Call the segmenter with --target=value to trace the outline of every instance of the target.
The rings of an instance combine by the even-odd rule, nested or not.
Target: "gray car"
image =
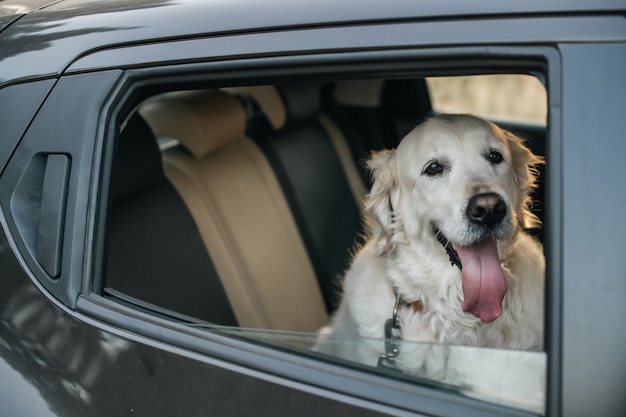
[[[626,334],[624,327],[626,288],[626,4],[619,0],[495,2],[265,1],[119,0],[0,0],[0,415],[13,416],[390,415],[475,416],[626,416]],[[372,151],[393,148],[412,127],[434,114],[452,111],[478,113],[524,136],[534,152],[546,158],[533,209],[544,225],[530,232],[543,242],[546,256],[545,351],[491,351],[538,365],[536,391],[532,396],[504,386],[487,393],[445,383],[428,375],[410,375],[382,366],[321,354],[315,348],[317,334],[337,306],[342,276],[364,235],[361,208],[371,180],[364,162]],[[357,348],[362,340],[338,337],[332,342]],[[486,348],[434,345],[433,350]],[[529,81],[538,88],[540,98],[528,96]],[[518,117],[516,107],[523,107],[536,118]],[[480,96],[467,92],[480,84]]]

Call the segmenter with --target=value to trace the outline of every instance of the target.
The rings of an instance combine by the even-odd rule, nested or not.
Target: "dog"
[[[504,388],[474,381],[477,373],[491,367],[510,366],[511,358],[497,362],[493,353],[484,357],[485,363],[478,365],[476,350],[453,349],[454,345],[541,351],[543,346],[545,260],[542,245],[525,230],[541,226],[539,220],[530,210],[531,194],[538,178],[537,167],[544,162],[526,147],[522,138],[483,119],[470,115],[438,115],[417,126],[400,143],[396,149],[374,153],[368,164],[374,181],[364,210],[368,226],[366,242],[356,253],[344,278],[341,302],[329,325],[321,331],[317,350],[375,366],[392,367],[404,372],[483,391],[487,397],[490,390]],[[542,389],[541,372],[514,358],[522,373],[528,373],[530,395],[541,395]],[[330,343],[330,335],[353,337],[359,344]],[[513,376],[510,384],[519,386],[524,378]]]

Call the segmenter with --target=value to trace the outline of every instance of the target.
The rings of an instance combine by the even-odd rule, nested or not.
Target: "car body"
[[[620,321],[626,314],[626,223],[624,219],[626,159],[626,6],[618,0],[586,1],[473,2],[281,1],[101,1],[79,0],[25,2],[0,0],[0,350],[0,409],[2,415],[72,416],[129,415],[533,415],[527,411],[463,396],[432,384],[420,383],[326,360],[272,342],[256,343],[235,329],[208,332],[186,320],[172,320],[162,311],[114,297],[104,289],[102,271],[106,255],[108,190],[117,135],[129,114],[149,97],[175,90],[302,82],[315,83],[355,79],[403,79],[428,76],[526,72],[542,79],[548,91],[548,124],[544,129],[546,154],[543,240],[547,259],[546,318],[547,378],[544,413],[551,416],[625,415],[626,334]]]

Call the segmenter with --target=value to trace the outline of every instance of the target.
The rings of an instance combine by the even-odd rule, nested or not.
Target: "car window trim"
[[[443,48],[432,50],[404,50],[291,56],[204,63],[194,63],[127,70],[124,77],[101,110],[101,118],[107,121],[106,135],[99,136],[105,159],[104,167],[109,166],[112,152],[113,141],[120,119],[129,112],[141,91],[156,91],[162,88],[204,86],[208,88],[226,85],[241,85],[282,80],[275,72],[279,68],[285,80],[300,77],[323,79],[392,75],[400,77],[438,74],[447,75],[480,73],[485,70],[502,72],[543,71],[549,81],[558,85],[559,56],[557,50],[551,47],[485,48],[468,47],[464,48]],[[106,324],[107,329],[112,325],[130,331],[132,336],[170,345],[169,349],[201,353],[205,360],[220,358],[238,366],[251,366],[260,372],[270,372],[277,377],[295,380],[309,387],[315,386],[331,391],[341,392],[351,398],[371,398],[382,404],[390,405],[386,398],[399,397],[393,405],[418,412],[438,413],[460,400],[458,415],[469,415],[467,406],[477,415],[497,414],[504,411],[513,415],[534,415],[529,413],[493,404],[477,403],[472,399],[392,380],[370,372],[363,372],[239,341],[235,342],[221,336],[190,328],[182,323],[172,323],[98,296],[100,281],[97,270],[102,263],[101,258],[94,263],[94,279],[85,281],[86,286],[76,302],[77,310]],[[551,397],[560,389],[559,372],[559,341],[553,339],[547,348],[551,378],[547,402],[552,402]],[[91,251],[99,259],[97,248],[102,248],[105,219],[100,217],[97,228],[92,225],[91,235],[97,238]],[[99,209],[108,197],[105,174],[101,189],[92,189],[91,201],[100,200]],[[553,309],[548,315],[549,328],[558,331],[559,311]],[[549,90],[550,109],[558,106],[559,98]],[[310,367],[324,370],[322,374],[301,372]],[[363,390],[350,383],[354,378],[364,382]],[[550,118],[549,130],[558,120],[556,114]],[[266,367],[268,357],[276,358],[277,362]],[[455,57],[454,64],[443,57]],[[253,359],[240,355],[243,350]],[[102,172],[98,166],[93,169]]]

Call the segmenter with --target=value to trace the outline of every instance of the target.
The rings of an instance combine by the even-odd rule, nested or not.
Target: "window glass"
[[[499,74],[495,75],[460,76],[452,77],[427,77],[427,82],[433,109],[436,113],[469,113],[495,120],[531,124],[546,125],[547,111],[547,93],[545,87],[539,79],[530,75]]]
[[[344,365],[361,366],[388,376],[407,380],[446,391],[502,405],[542,414],[544,410],[547,355],[543,352],[524,351],[505,349],[494,349],[471,346],[437,344],[401,341],[397,343],[398,358],[407,357],[414,363],[415,372],[399,372],[393,367],[380,363],[380,358],[359,354],[369,346],[383,344],[382,340],[340,336],[326,336],[321,343],[318,335],[264,330],[213,328],[219,333],[243,338],[278,348],[317,356],[332,360]],[[437,367],[443,363],[455,363],[456,373],[443,378],[429,373],[428,363],[437,363]],[[476,373],[471,370],[484,369],[485,373]],[[459,363],[471,364],[471,366],[458,366]]]

